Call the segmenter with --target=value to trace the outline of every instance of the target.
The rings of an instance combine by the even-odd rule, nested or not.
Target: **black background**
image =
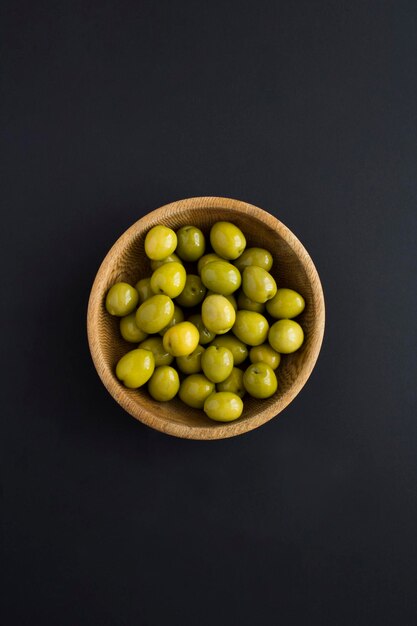
[[[2,94],[4,174],[2,212],[2,353],[7,365],[2,397],[4,510],[6,557],[6,625],[109,625],[378,625],[414,626],[417,619],[417,541],[416,303],[417,95],[417,6],[414,1],[142,2],[31,2],[2,2]],[[154,432],[126,415],[106,392],[94,370],[87,347],[85,323],[88,294],[100,262],[115,239],[140,216],[172,200],[198,195],[222,195],[249,201],[275,214],[296,233],[312,255],[322,279],[327,305],[327,328],[321,355],[308,385],[279,418],[244,436],[217,442],[189,442]]]

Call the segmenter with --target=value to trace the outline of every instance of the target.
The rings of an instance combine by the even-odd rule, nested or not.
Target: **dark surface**
[[[6,557],[6,625],[188,626],[222,625],[415,626],[417,618],[417,522],[416,319],[417,7],[414,1],[304,2],[280,2],[84,2],[2,2],[2,101],[5,172],[2,196],[3,307],[3,353],[7,368],[2,399],[4,509]],[[273,212],[299,236],[311,254],[322,278],[327,304],[327,331],[319,362],[305,389],[278,419],[243,437],[210,443],[179,440],[151,431],[125,414],[108,395],[92,366],[86,341],[85,321],[88,293],[98,265],[115,239],[141,215],[169,201],[197,195],[223,195],[246,200]]]

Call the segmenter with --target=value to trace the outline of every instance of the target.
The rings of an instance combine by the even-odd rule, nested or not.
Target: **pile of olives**
[[[246,238],[234,223],[219,221],[212,226],[209,235],[212,252],[206,253],[206,238],[199,228],[188,224],[176,232],[161,224],[150,229],[145,238],[145,252],[150,261],[151,275],[140,279],[135,286],[122,282],[115,283],[106,294],[106,309],[112,315],[120,317],[120,332],[125,341],[139,345],[123,356],[116,365],[116,376],[126,387],[136,389],[147,383],[149,394],[157,401],[169,401],[177,395],[188,406],[202,410],[213,420],[227,422],[237,419],[242,415],[244,393],[259,399],[270,398],[277,390],[277,378],[275,372],[281,362],[281,355],[295,352],[304,342],[303,328],[294,319],[304,310],[305,302],[302,296],[292,289],[278,287],[270,272],[273,260],[269,251],[258,247],[246,248]]]

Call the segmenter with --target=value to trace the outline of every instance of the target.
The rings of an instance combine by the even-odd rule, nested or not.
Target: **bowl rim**
[[[99,377],[110,394],[134,418],[152,428],[170,435],[186,439],[209,440],[222,439],[239,435],[257,428],[275,417],[291,403],[304,386],[310,376],[319,355],[323,340],[325,324],[325,307],[323,290],[317,270],[308,252],[298,238],[277,218],[263,209],[243,201],[219,196],[203,196],[178,200],[164,205],[148,213],[135,222],[118,238],[104,257],[93,282],[88,302],[87,317],[87,334],[90,353]],[[305,362],[302,369],[288,391],[274,402],[246,420],[212,425],[191,426],[175,421],[170,422],[156,415],[146,407],[131,400],[128,394],[115,378],[114,374],[104,358],[97,332],[97,321],[103,302],[103,289],[106,276],[118,254],[138,232],[145,230],[148,223],[157,221],[159,216],[166,218],[167,212],[206,208],[227,209],[238,214],[245,213],[261,221],[282,237],[291,248],[303,266],[309,281],[313,286],[316,314],[309,359]]]

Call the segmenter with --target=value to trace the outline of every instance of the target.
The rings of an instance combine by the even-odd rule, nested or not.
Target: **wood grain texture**
[[[184,438],[213,440],[238,435],[258,427],[280,413],[300,391],[309,377],[318,357],[324,333],[325,317],[324,297],[319,277],[311,258],[301,243],[286,226],[266,211],[245,202],[222,197],[197,197],[174,202],[155,210],[133,224],[115,243],[100,266],[91,291],[88,307],[87,326],[90,351],[99,376],[110,393],[121,406],[135,418],[151,427],[168,434]],[[183,225],[194,224],[207,234],[212,224],[219,220],[230,221],[242,229],[247,239],[247,246],[264,247],[272,253],[274,260],[271,272],[279,285],[295,289],[303,295],[306,301],[306,309],[298,319],[305,330],[305,341],[300,351],[284,357],[277,371],[278,391],[273,397],[262,401],[245,396],[243,417],[229,424],[213,422],[202,411],[189,408],[178,399],[165,403],[158,403],[149,396],[145,388],[137,390],[126,389],[115,377],[115,366],[120,357],[135,346],[127,343],[119,336],[118,319],[109,316],[104,307],[105,295],[112,284],[118,281],[125,281],[133,284],[151,273],[149,263],[144,252],[144,239],[149,229],[158,224],[164,224],[176,230]]]

